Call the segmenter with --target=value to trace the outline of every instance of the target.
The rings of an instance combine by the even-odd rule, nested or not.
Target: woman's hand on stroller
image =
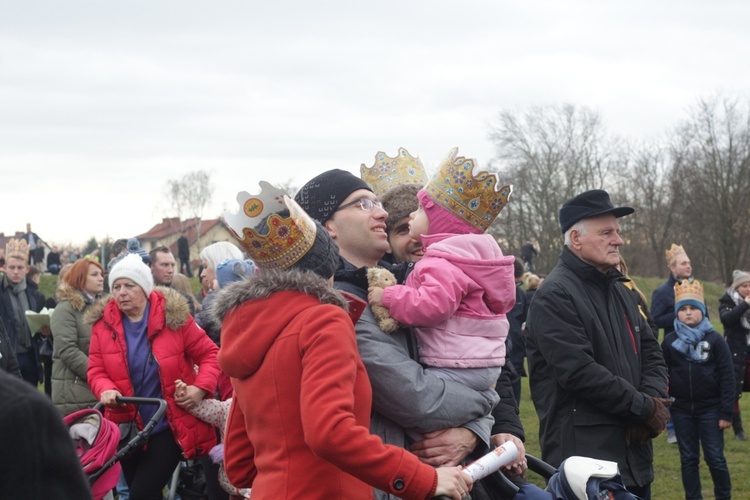
[[[517,437],[511,434],[503,433],[492,435],[491,438],[492,444],[497,448],[506,442],[511,441],[515,444],[518,451],[518,456],[512,463],[502,468],[510,477],[523,476],[527,469],[527,465],[525,453],[525,447],[522,441]]]
[[[100,402],[103,406],[108,407],[113,407],[118,406],[119,403],[116,400],[117,397],[121,397],[123,395],[117,390],[106,390],[101,393]]]
[[[434,497],[446,496],[454,500],[462,500],[471,490],[473,481],[469,475],[462,471],[460,467],[441,467],[436,469],[438,476],[437,488]]]

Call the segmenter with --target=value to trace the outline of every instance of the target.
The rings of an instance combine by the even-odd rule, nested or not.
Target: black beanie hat
[[[338,247],[327,231],[320,222],[315,221],[316,227],[316,236],[314,244],[302,258],[290,267],[296,269],[309,271],[313,272],[326,280],[333,276],[339,265],[340,260]]]
[[[305,184],[295,196],[295,201],[314,219],[323,224],[332,217],[340,204],[353,192],[362,189],[372,191],[368,184],[348,171],[337,169],[332,169],[317,176]]]

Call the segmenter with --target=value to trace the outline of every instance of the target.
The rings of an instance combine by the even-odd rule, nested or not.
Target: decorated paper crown
[[[672,265],[677,260],[678,256],[682,254],[687,254],[682,246],[672,243],[671,248],[665,251],[665,257],[668,265]]]
[[[682,306],[688,304],[699,306],[705,311],[705,304],[703,287],[700,281],[691,278],[680,281],[677,281],[674,286],[675,300],[675,312]]]
[[[475,165],[475,160],[457,156],[458,148],[453,148],[442,162],[437,173],[424,188],[427,193],[433,201],[479,230],[485,231],[499,214],[507,203],[512,190],[511,185],[498,186],[499,180],[496,174],[485,172],[474,173]]]
[[[245,191],[238,193],[236,200],[241,208],[239,213],[225,213],[224,218],[228,226],[250,257],[260,269],[288,269],[297,262],[308,252],[315,242],[316,227],[314,222],[295,201],[286,195],[284,191],[264,181],[260,181],[261,194],[251,195]],[[259,233],[256,228],[265,218],[268,231],[264,234]],[[291,214],[286,219],[277,213],[287,208]]]
[[[412,157],[404,147],[398,149],[398,155],[393,159],[383,152],[378,152],[375,156],[375,164],[369,168],[361,163],[360,172],[361,179],[368,184],[379,198],[391,189],[400,185],[416,185],[422,188],[429,180],[424,166],[419,158]]]
[[[16,257],[24,260],[24,261],[28,260],[30,250],[27,241],[23,239],[18,239],[18,240],[11,238],[6,245],[6,249],[5,253],[6,257]]]

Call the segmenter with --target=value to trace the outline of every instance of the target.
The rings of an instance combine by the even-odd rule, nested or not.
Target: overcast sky
[[[257,191],[258,181],[283,182],[291,179],[298,185],[328,168],[342,168],[357,173],[361,163],[371,164],[380,149],[393,156],[401,145],[432,167],[455,145],[461,154],[487,164],[495,154],[487,130],[500,110],[569,103],[598,111],[610,132],[636,139],[660,136],[682,119],[698,98],[720,92],[746,92],[750,86],[750,3],[743,1],[501,1],[264,1],[70,1],[0,0],[0,232],[11,234],[31,222],[33,230],[50,243],[84,243],[90,236],[120,238],[140,234],[169,214],[162,199],[166,182],[198,168],[212,172],[215,201],[205,217],[213,218],[232,208],[237,190]]]

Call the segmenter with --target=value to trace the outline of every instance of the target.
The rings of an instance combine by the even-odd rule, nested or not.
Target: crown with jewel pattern
[[[683,247],[672,242],[671,248],[665,251],[665,258],[667,262],[670,266],[675,263],[680,255],[687,255]]]
[[[405,148],[401,147],[396,157],[392,158],[382,151],[375,154],[375,164],[368,168],[365,164],[361,164],[360,171],[360,176],[372,189],[379,198],[391,189],[401,185],[416,185],[420,187],[424,186],[429,179],[424,166],[420,159],[411,156]]]
[[[282,190],[264,181],[260,181],[261,194],[251,196],[246,190],[238,193],[236,199],[241,209],[238,213],[225,213],[224,218],[231,231],[258,267],[264,269],[288,269],[302,258],[312,247],[315,241],[316,233],[316,224],[299,205]],[[258,231],[258,225],[265,221],[267,231]],[[289,217],[282,217],[278,212],[289,209]]]
[[[5,257],[15,257],[27,261],[29,257],[30,250],[28,244],[26,240],[22,238],[17,240],[12,238],[7,242],[6,246]]]
[[[451,150],[439,166],[439,171],[429,182],[424,189],[433,201],[475,228],[483,232],[487,229],[507,204],[512,191],[512,185],[498,186],[499,180],[496,174],[485,172],[474,173],[476,160],[457,156],[458,147]]]
[[[675,313],[683,306],[689,304],[698,306],[705,312],[704,288],[701,282],[692,278],[688,278],[681,281],[677,281],[674,286],[675,300]]]

